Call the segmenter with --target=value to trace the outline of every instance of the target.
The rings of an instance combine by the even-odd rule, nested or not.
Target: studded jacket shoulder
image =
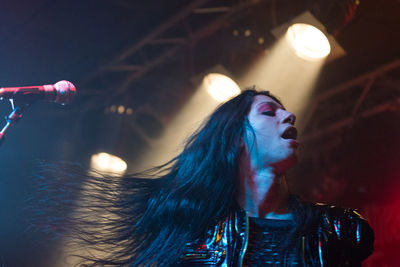
[[[361,266],[361,262],[371,254],[373,250],[374,233],[370,226],[357,210],[353,209],[343,208],[321,204],[308,204],[319,214],[317,223],[305,234],[301,236],[301,253],[304,266],[330,266],[334,267],[349,266]],[[244,210],[238,209],[225,219],[218,222],[207,232],[207,235],[192,242],[186,244],[183,255],[180,259],[178,266],[221,266],[225,267],[232,266],[242,266],[244,257],[247,247],[249,227],[248,215]]]

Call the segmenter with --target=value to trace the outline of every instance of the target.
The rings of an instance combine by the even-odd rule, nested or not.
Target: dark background
[[[289,175],[296,183],[295,188],[306,199],[357,208],[369,219],[376,232],[375,252],[364,266],[400,266],[396,253],[400,248],[400,149],[399,133],[400,80],[400,4],[399,0],[321,1],[279,1],[275,0],[243,1],[236,0],[188,1],[85,0],[81,1],[41,0],[0,1],[0,87],[48,84],[64,79],[72,81],[78,89],[78,94],[73,104],[64,107],[53,103],[37,103],[30,108],[16,127],[10,129],[0,154],[0,240],[2,259],[6,266],[51,266],[52,248],[42,249],[40,234],[23,232],[25,219],[20,207],[24,199],[32,189],[29,177],[38,159],[75,161],[87,164],[91,153],[107,149],[127,160],[131,167],[149,145],[149,141],[160,136],[164,127],[179,110],[197,87],[192,78],[217,65],[223,65],[235,78],[244,73],[275,41],[270,30],[307,10],[322,20],[348,54],[343,57],[325,64],[319,76],[311,103],[316,106],[307,113],[309,119],[300,137],[303,144],[300,151],[301,162]],[[124,105],[133,109],[133,115],[123,115],[107,112],[112,105]],[[10,111],[10,104],[5,100],[0,103],[0,111],[5,117]],[[230,7],[222,12],[202,13],[203,8]],[[360,96],[368,85],[369,90],[359,107],[354,111]],[[246,38],[243,32],[250,28],[253,34]],[[320,97],[333,90],[338,90],[332,96]],[[261,45],[256,42],[262,36],[266,41]]]

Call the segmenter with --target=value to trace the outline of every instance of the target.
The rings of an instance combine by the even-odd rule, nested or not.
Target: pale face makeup
[[[248,131],[245,143],[251,158],[252,164],[258,167],[278,164],[292,157],[295,157],[296,148],[298,147],[297,136],[297,131],[294,127],[295,117],[292,113],[286,110],[282,105],[278,103],[270,97],[263,95],[258,95],[254,97],[254,99],[247,117],[248,121],[254,132]]]

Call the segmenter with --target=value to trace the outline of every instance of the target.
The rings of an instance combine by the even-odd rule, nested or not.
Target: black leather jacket
[[[301,253],[304,266],[361,266],[361,262],[371,254],[373,250],[374,233],[364,218],[355,209],[347,209],[319,204],[311,204],[313,209],[318,209],[320,215],[320,219],[309,233],[301,236]],[[207,236],[186,245],[185,252],[180,260],[179,266],[219,266],[223,267],[238,266],[242,266],[244,255],[246,251],[248,239],[249,225],[247,212],[243,210],[238,210],[224,220],[218,223],[208,232]]]

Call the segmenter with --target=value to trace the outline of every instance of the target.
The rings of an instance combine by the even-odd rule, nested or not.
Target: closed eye
[[[275,116],[275,112],[273,111],[265,111],[261,113],[261,114],[269,116]]]

